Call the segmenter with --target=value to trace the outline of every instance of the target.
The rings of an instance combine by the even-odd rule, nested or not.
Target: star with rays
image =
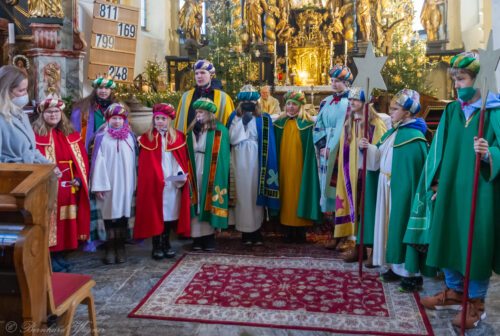
[[[489,91],[494,93],[498,92],[495,73],[498,64],[500,59],[500,49],[493,49],[493,34],[491,30],[489,36],[489,37],[486,49],[479,49],[480,70],[476,78],[475,87],[483,90],[482,94],[487,95],[486,92]],[[485,83],[485,87],[483,88],[483,83]]]
[[[366,98],[369,99],[371,93],[371,89],[376,88],[386,90],[386,85],[382,76],[381,71],[387,59],[387,56],[376,57],[374,53],[372,42],[370,41],[368,44],[364,58],[357,57],[353,58],[358,71],[357,75],[352,85],[355,86],[364,88]],[[367,88],[367,83],[370,85]]]

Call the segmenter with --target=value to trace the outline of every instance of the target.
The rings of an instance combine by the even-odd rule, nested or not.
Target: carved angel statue
[[[358,0],[357,7],[357,21],[364,40],[369,42],[371,39],[371,15],[370,0]]]
[[[30,17],[44,17],[59,18],[63,18],[64,14],[62,6],[62,0],[28,0],[28,12]]]
[[[294,28],[290,27],[289,22],[290,8],[290,4],[289,0],[278,0],[278,6],[281,11],[279,17],[279,21],[276,27],[276,31],[277,35],[282,42],[290,42],[292,36],[294,32]]]
[[[266,11],[267,13],[267,5],[265,0],[245,0],[245,13],[244,18],[247,23],[248,32],[250,39],[253,43],[262,41],[263,26],[262,25],[262,14]]]
[[[190,38],[200,43],[201,33],[201,29],[203,17],[202,10],[202,6],[199,0],[185,0],[184,4],[180,10],[178,15],[180,28],[185,32],[187,38]]]
[[[442,0],[426,0],[423,5],[420,17],[421,22],[427,34],[428,41],[434,41],[438,39],[438,30],[440,26],[442,21],[442,17],[441,12],[439,9],[439,5],[445,2]]]

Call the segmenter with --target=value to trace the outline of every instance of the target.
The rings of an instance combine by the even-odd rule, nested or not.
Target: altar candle
[[[274,44],[274,74],[275,80],[277,77],[277,43],[275,39]],[[276,80],[275,81],[276,83]]]
[[[330,68],[334,67],[333,66],[333,62],[334,50],[334,44],[332,40],[330,43]]]
[[[347,61],[348,49],[348,44],[347,40],[345,40],[344,47],[344,65],[348,66],[347,65]]]
[[[289,82],[289,77],[288,60],[288,42],[285,42],[285,58],[286,78],[286,84],[290,83]]]
[[[15,32],[14,23],[8,23],[8,43],[11,44],[15,44]]]

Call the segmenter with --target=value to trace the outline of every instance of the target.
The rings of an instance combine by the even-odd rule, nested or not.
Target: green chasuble
[[[432,275],[432,271],[424,267],[425,256],[418,253],[414,248],[403,243],[403,239],[410,214],[413,196],[415,195],[419,177],[426,158],[428,145],[424,135],[420,130],[408,127],[400,127],[386,132],[377,145],[378,148],[392,135],[397,131],[393,146],[392,163],[390,182],[390,189],[391,211],[389,215],[387,243],[386,248],[386,262],[390,264],[398,264],[405,263],[406,269],[422,269],[426,275]],[[373,244],[374,237],[375,215],[377,205],[388,206],[385,202],[377,201],[377,192],[379,171],[367,171],[367,178],[365,212],[365,233],[364,238],[366,244]]]
[[[459,102],[452,102],[446,107],[431,146],[419,183],[412,207],[411,215],[404,241],[410,243],[429,244],[427,265],[442,268],[452,269],[464,274],[466,266],[466,258],[475,161],[475,153],[473,147],[473,139],[477,134],[480,114],[478,108],[467,121]],[[500,109],[487,109],[485,114],[484,137],[488,142],[490,153],[489,163],[481,161],[471,267],[471,280],[482,280],[491,277],[491,269],[500,274],[500,113]],[[436,201],[429,200],[432,195],[431,184],[434,180],[439,183]]]
[[[320,193],[318,172],[312,133],[314,124],[313,122],[297,118],[295,120],[300,133],[302,147],[303,163],[303,169],[301,179],[296,182],[300,184],[300,193],[297,211],[298,217],[315,221],[321,219],[320,200]],[[277,157],[279,161],[280,155],[280,148],[286,122],[291,118],[288,117],[278,119],[274,124],[276,139]],[[281,163],[278,162],[278,170]]]
[[[228,224],[228,188],[230,156],[229,138],[228,131],[223,124],[216,120],[216,129],[208,131],[206,137],[206,145],[204,158],[203,177],[203,181],[197,181],[195,154],[193,148],[193,136],[192,131],[187,133],[187,142],[190,162],[189,163],[189,179],[191,187],[191,217],[198,216],[199,220],[209,222],[212,227],[217,228],[227,228]],[[198,184],[201,184],[200,200],[197,196]],[[198,214],[198,203],[200,211]]]

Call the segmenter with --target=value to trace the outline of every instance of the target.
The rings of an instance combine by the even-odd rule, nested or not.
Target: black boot
[[[115,250],[114,246],[115,242],[115,231],[112,227],[113,224],[111,220],[105,220],[104,222],[105,224],[107,240],[105,243],[105,255],[103,260],[104,264],[111,265],[109,264],[114,264],[115,260]]]
[[[175,257],[176,253],[171,247],[170,242],[170,233],[171,227],[172,222],[164,222],[164,231],[162,234],[162,246],[163,254],[165,258],[171,258]]]
[[[251,246],[252,244],[252,238],[251,233],[243,232],[242,233],[242,243],[246,246]]]
[[[260,228],[254,232],[252,234],[252,241],[254,245],[258,246],[263,245],[263,239]]]
[[[294,242],[299,244],[306,243],[306,228],[304,227],[296,227],[294,228],[295,232],[294,237]]]
[[[202,239],[202,244],[203,250],[207,252],[211,252],[215,250],[215,234],[213,234],[211,235],[203,236]]]
[[[153,250],[152,251],[152,258],[155,260],[160,260],[164,258],[164,253],[162,249],[162,239],[161,235],[157,235],[159,236],[153,236],[152,239]]]
[[[128,234],[128,218],[123,217],[119,219],[118,228],[115,229],[116,238],[115,239],[115,243],[116,263],[122,263],[126,262],[125,248],[125,244]]]
[[[204,237],[195,237],[197,238],[193,238],[192,249],[194,251],[198,251],[202,250],[202,238]]]

